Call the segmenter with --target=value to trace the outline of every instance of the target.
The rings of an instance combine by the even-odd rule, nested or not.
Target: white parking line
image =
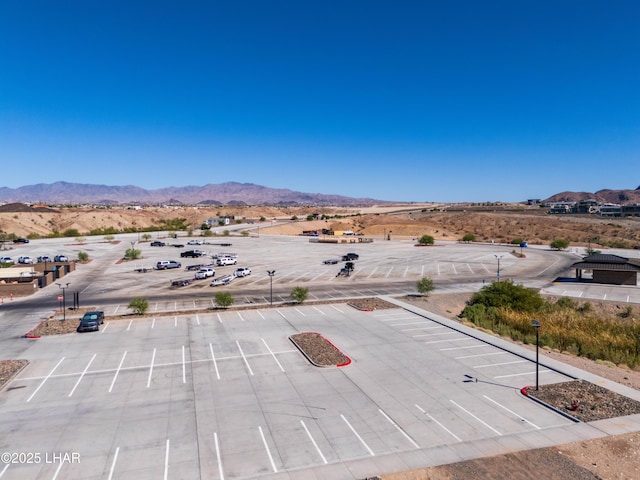
[[[486,395],[483,395],[484,399],[485,398],[496,405],[502,408],[506,411],[515,416],[522,421],[531,425],[535,428],[539,430],[540,430],[540,427],[529,421],[525,418],[516,413],[504,406],[492,399]]]
[[[439,336],[454,334],[456,334],[459,332],[451,331],[449,332],[434,333],[430,333],[422,334],[412,335],[412,338],[424,337]]]
[[[322,315],[326,315],[323,311],[315,306],[312,307]]]
[[[213,362],[216,373],[217,379],[220,380],[220,376],[216,360],[211,343],[209,343],[210,352],[212,357]]]
[[[330,306],[340,313],[343,313],[343,311],[333,305]]]
[[[306,314],[296,307],[293,308],[302,316],[305,317],[306,315]]]
[[[274,462],[272,455],[270,451],[263,432],[261,426],[259,426],[258,429],[264,445],[266,451],[273,469],[274,473],[277,473],[278,471]]]
[[[236,340],[236,343],[242,357],[246,365],[251,376],[255,375],[254,374],[243,352],[238,340]]]
[[[174,316],[174,327],[177,327],[177,316]]]
[[[198,317],[197,313],[195,316],[197,325],[200,325],[199,315]]]
[[[275,354],[270,348],[264,339],[263,337],[262,339],[261,339],[264,344],[269,352],[271,354],[278,365],[282,372],[285,372],[285,370],[280,363],[277,358]]]
[[[118,456],[120,447],[117,447],[115,451],[114,457],[113,459],[109,473],[108,480],[112,480],[114,471]]]
[[[168,438],[166,442],[165,462],[164,476],[164,480],[167,480],[168,478],[169,457],[170,441]]]
[[[97,354],[94,353],[91,359],[81,374],[73,388],[67,397],[71,397],[82,379],[86,373],[92,363],[96,357]]]
[[[158,305],[159,305],[157,301],[155,305],[155,310],[153,311],[157,312],[158,310]]]
[[[411,444],[416,448],[420,448],[416,441],[413,439],[399,426],[381,409],[379,409],[379,412],[398,430],[404,437],[408,439]]]
[[[124,361],[127,354],[126,350],[123,355],[116,371],[108,392],[110,394],[112,390]]]
[[[385,278],[388,278],[392,271],[393,271],[393,267],[391,267],[385,276]]]
[[[155,318],[152,319],[151,329],[153,329],[155,325]]]
[[[61,462],[57,468],[52,478],[52,480],[56,480],[61,469],[65,462]]]
[[[495,379],[504,378],[514,377],[518,376],[531,375],[535,373],[535,371],[531,371],[533,372],[525,372],[513,374],[497,376],[492,377]],[[552,370],[539,370],[539,373],[547,373],[551,371]]]
[[[604,300],[606,300],[607,296],[607,294],[604,294],[603,299]]]
[[[493,353],[488,353],[472,355],[463,356],[459,357],[455,357],[455,359],[460,359],[473,358],[486,356],[501,355],[507,354],[507,352],[491,352]]]
[[[260,310],[256,310],[256,311],[261,318],[261,319],[265,319],[264,315],[262,314]]]
[[[130,320],[130,321],[126,330],[127,331],[129,331],[131,327],[133,320]]]
[[[237,312],[238,317],[240,318],[243,323],[245,320],[241,313],[239,312]]]
[[[154,348],[151,361],[150,368],[147,385],[147,388],[149,388],[151,382],[153,369],[155,358],[156,352],[156,348]]]
[[[367,276],[367,278],[371,278],[374,274],[377,271],[378,267],[375,267],[371,273]]]
[[[182,372],[183,384],[186,383],[186,371],[185,352],[185,347],[183,344],[182,349]]]
[[[460,350],[466,349],[479,348],[486,347],[490,345],[473,345],[473,346],[453,347],[444,348],[439,350],[440,351]],[[436,343],[434,342],[427,342],[430,343]]]
[[[451,266],[454,273],[455,274],[457,275],[458,273],[455,267],[455,264],[452,263]]]
[[[40,384],[27,400],[27,402],[30,402],[31,400],[48,379],[58,367],[62,362],[65,358],[66,357],[62,357],[60,360],[43,380]]]
[[[437,325],[435,326],[423,327],[419,327],[403,329],[399,330],[402,332],[419,331],[420,331],[436,329],[448,328],[442,325]]]
[[[217,432],[214,432],[214,440],[216,452],[216,456],[218,464],[218,470],[219,472],[220,480],[224,480],[224,474],[222,464],[222,460],[220,454],[219,443],[218,441]]]
[[[357,432],[348,421],[342,413],[341,415],[340,415],[343,420],[351,430],[360,441],[370,454],[371,456],[375,456],[374,452],[371,449]]]
[[[494,432],[498,435],[502,435],[499,431],[492,427],[488,424],[467,410],[452,400],[450,400],[450,402],[463,411]]]
[[[482,368],[499,366],[506,365],[522,363],[528,363],[528,361],[526,360],[517,360],[519,361],[503,362],[499,363],[491,364],[478,365],[473,367],[475,369]]]
[[[105,326],[100,330],[101,335],[105,330],[106,330],[110,323],[111,322],[106,322]]]
[[[461,338],[456,338],[452,339],[435,341],[425,342],[423,343],[426,344],[432,344],[450,342],[454,341],[469,340],[475,340],[475,339],[468,337],[459,337]],[[453,349],[460,348],[462,347],[454,347],[456,348],[451,348]],[[441,349],[442,352],[445,349]]]
[[[220,313],[217,313],[217,315],[219,322],[220,323],[222,324],[223,323],[222,320]]]
[[[462,440],[433,417],[429,414],[417,404],[413,405],[417,408],[430,419],[448,433],[452,436],[459,442],[463,441]]]
[[[0,478],[2,478],[2,477],[6,471],[9,467],[10,464],[6,464],[6,465],[2,470],[1,472],[0,470]]]
[[[300,422],[317,451],[324,463],[325,464],[329,463],[328,462],[323,454],[320,449],[315,440],[312,436],[308,429],[303,420],[300,420]]]
[[[113,315],[115,315],[119,309],[120,307],[120,305],[117,305],[113,312]]]

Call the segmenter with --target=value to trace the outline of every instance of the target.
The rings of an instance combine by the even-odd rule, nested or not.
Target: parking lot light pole
[[[497,281],[500,282],[500,260],[502,257],[502,255],[494,255],[497,259],[498,263],[497,272]]]
[[[62,304],[63,316],[63,320],[66,320],[66,297],[65,292],[68,287],[69,287],[70,283],[66,283],[64,286],[60,283],[56,283],[62,291]]]
[[[531,322],[531,326],[535,327],[536,333],[536,381],[535,388],[537,392],[539,385],[539,331],[540,323],[538,320],[532,319]]]
[[[276,270],[268,270],[267,272],[270,278],[270,304],[272,307],[273,303],[273,290],[272,288],[273,278],[276,272],[274,271]]]

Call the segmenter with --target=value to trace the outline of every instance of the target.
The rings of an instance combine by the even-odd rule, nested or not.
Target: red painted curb
[[[528,389],[533,387],[529,386],[524,386],[526,387],[522,387],[520,391],[521,391],[521,395],[522,394],[525,396],[529,396]]]
[[[340,364],[336,364],[336,367],[341,367],[350,365],[352,362],[351,358],[347,355],[341,350],[337,347],[328,339],[323,335],[318,332],[298,332],[301,334],[312,334],[319,335],[324,341],[330,345],[337,351],[342,355],[347,358],[347,361]],[[294,340],[293,343],[297,345]]]
[[[44,323],[44,321],[41,321],[33,328],[24,335],[23,334],[23,338],[33,339],[37,339],[42,338],[38,335],[31,335],[31,331],[32,332],[38,328],[38,327]]]

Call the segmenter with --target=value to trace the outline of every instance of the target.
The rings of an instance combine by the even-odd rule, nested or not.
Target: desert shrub
[[[426,277],[422,277],[421,279],[416,282],[416,287],[420,295],[426,296],[436,288],[431,278]]]
[[[525,241],[521,238],[515,238],[510,241],[510,244],[515,245],[519,245],[523,243]]]
[[[89,255],[87,252],[81,251],[79,252],[78,253],[78,260],[81,262],[87,262],[89,259]]]
[[[566,249],[569,245],[570,243],[568,240],[564,239],[555,239],[551,241],[550,246],[552,249],[557,250],[562,250]]]
[[[65,230],[62,234],[62,236],[67,237],[77,237],[81,236],[80,232],[76,229],[74,228],[73,228]]]
[[[149,307],[149,303],[145,298],[141,297],[135,297],[129,302],[128,307],[129,309],[133,310],[134,314],[141,315],[145,314]]]
[[[142,254],[141,250],[133,248],[130,248],[126,250],[124,257],[124,259],[129,260],[134,260],[140,258],[141,254]]]
[[[230,235],[230,231],[226,229],[223,231],[223,235],[225,236],[229,236]]]
[[[304,302],[308,297],[308,288],[302,287],[297,286],[292,289],[290,296],[293,298],[295,302],[300,304]]]
[[[537,291],[515,284],[509,280],[494,282],[484,287],[478,292],[474,293],[469,302],[470,305],[478,304],[482,304],[488,307],[501,307],[523,312],[535,312],[541,309],[545,305],[545,301],[541,297]]]
[[[110,235],[105,235],[104,238],[105,241],[110,243],[114,241],[115,238],[114,235],[108,234]]]
[[[554,306],[559,309],[567,309],[576,310],[578,307],[578,303],[574,300],[568,297],[561,297],[555,302]]]
[[[426,235],[422,235],[417,242],[421,245],[432,245],[436,242],[433,236],[425,234]]]
[[[232,296],[229,292],[217,292],[214,297],[216,305],[222,308],[227,308],[234,304],[234,300]]]
[[[475,235],[471,233],[467,233],[462,237],[461,241],[466,242],[474,242],[476,239]]]
[[[152,237],[153,236],[148,233],[146,233],[141,236],[141,239],[142,237],[143,241],[147,241],[151,240]]]

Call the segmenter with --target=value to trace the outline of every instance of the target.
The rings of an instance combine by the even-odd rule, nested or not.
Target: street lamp
[[[62,304],[63,316],[63,320],[66,320],[66,299],[65,290],[69,287],[70,283],[66,283],[64,286],[60,283],[56,283],[62,291]]]
[[[494,255],[497,259],[498,263],[497,274],[497,281],[500,282],[500,260],[502,257],[502,255]]]
[[[539,383],[539,328],[541,324],[538,320],[532,319],[531,322],[531,326],[533,326],[536,330],[536,384],[535,388],[537,392],[538,389]]]
[[[275,270],[268,270],[267,272],[270,278],[270,305],[273,305],[273,291],[272,286],[273,282],[273,278],[276,272]]]

